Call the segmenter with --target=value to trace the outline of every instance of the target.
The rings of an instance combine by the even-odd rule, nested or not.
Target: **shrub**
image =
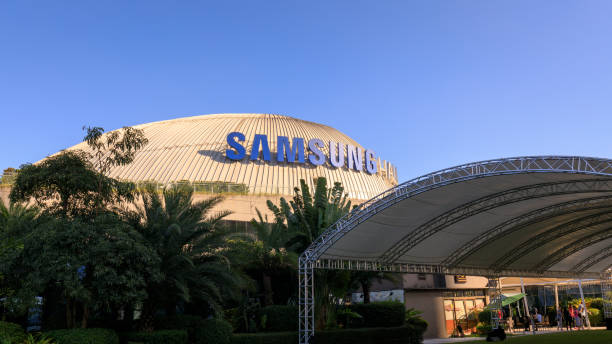
[[[354,304],[350,306],[350,310],[362,316],[363,318],[360,325],[355,327],[398,327],[403,325],[405,321],[405,306],[399,302],[373,302],[375,303],[363,304]]]
[[[0,341],[18,342],[22,342],[26,339],[26,335],[24,331],[20,325],[13,323],[0,321]]]
[[[219,319],[209,319],[204,321],[201,327],[198,327],[195,331],[195,338],[194,343],[199,344],[230,344],[233,329],[231,324],[225,320]]]
[[[154,324],[154,328],[157,330],[186,330],[188,335],[188,341],[195,343],[199,343],[196,337],[196,329],[197,329],[203,326],[205,321],[202,317],[190,315],[173,315],[175,316],[163,317],[159,317],[155,319]]]
[[[589,300],[585,300],[586,303],[590,305],[589,306],[588,308],[595,308],[601,311],[603,311],[604,307],[604,302],[603,298],[593,298]]]
[[[423,330],[409,325],[400,327],[346,329],[317,331],[312,341],[315,344],[368,344],[372,343],[407,344],[418,344],[422,342],[423,338]],[[274,332],[272,333],[240,334],[233,334],[231,344],[298,344],[298,336],[297,332]]]
[[[491,322],[491,312],[489,309],[485,309],[478,313],[478,319],[479,323],[481,323],[489,325]]]
[[[588,313],[589,319],[591,326],[598,326],[603,325],[604,321],[602,312],[599,309],[595,308],[588,308]]]
[[[423,337],[423,332],[420,328],[416,328],[408,325],[409,326],[394,327],[372,328],[349,329],[339,330],[332,330],[315,332],[314,343],[317,344],[363,344],[369,343],[402,344],[418,344],[422,343]]]
[[[234,334],[231,339],[231,344],[291,344],[298,343],[298,334],[295,332],[272,332],[268,333],[260,333],[238,334]]]
[[[414,318],[409,319],[411,320],[407,320],[406,324],[411,326],[422,331],[423,332],[425,332],[428,326],[428,325],[427,321],[420,317],[416,317]]]
[[[479,322],[476,327],[477,333],[480,335],[487,335],[492,329],[492,325],[483,322]]]
[[[186,344],[188,341],[188,336],[187,331],[183,330],[158,330],[160,331],[146,332],[132,332],[126,333],[122,335],[122,339],[126,341],[137,342],[145,344]]]
[[[273,306],[268,306],[260,309],[258,316],[261,328],[265,331],[273,332],[296,331],[298,328],[298,307],[291,305],[275,305]]]
[[[119,338],[114,330],[108,329],[97,328],[83,329],[67,329],[50,331],[44,334],[49,338],[55,340],[59,344],[119,344]]]

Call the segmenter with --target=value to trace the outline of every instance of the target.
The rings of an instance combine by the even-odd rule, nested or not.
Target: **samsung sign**
[[[306,145],[303,138],[299,137],[295,137],[291,140],[285,136],[277,136],[276,159],[277,162],[298,163],[306,163],[306,161],[315,166],[323,165],[327,160],[331,166],[338,168],[346,167],[356,171],[364,171],[370,174],[375,174],[378,169],[377,159],[374,151],[367,149],[364,152],[362,148],[348,144],[345,151],[345,144],[333,141],[325,142],[316,138],[310,139]],[[240,132],[233,132],[227,135],[227,142],[230,148],[226,150],[226,157],[232,160],[242,160],[248,155],[245,146],[240,143],[245,141],[245,135]],[[253,139],[249,156],[250,160],[258,160],[261,154],[263,161],[271,162],[271,153],[267,135],[260,134],[256,134]],[[329,156],[326,156],[323,150],[327,143]],[[308,151],[308,156],[306,156],[306,146]],[[392,168],[389,164],[388,171]]]

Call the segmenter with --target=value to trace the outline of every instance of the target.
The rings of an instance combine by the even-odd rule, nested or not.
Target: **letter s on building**
[[[246,154],[246,150],[243,145],[242,145],[236,141],[245,142],[245,135],[239,132],[231,132],[227,137],[227,144],[235,150],[229,149],[226,150],[226,157],[233,160],[240,160],[244,158]]]

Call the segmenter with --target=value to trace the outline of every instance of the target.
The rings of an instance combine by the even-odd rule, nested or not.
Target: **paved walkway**
[[[458,343],[470,341],[484,341],[487,339],[484,337],[466,337],[462,338],[450,338],[428,339],[424,339],[424,344],[433,344],[454,343]],[[553,333],[562,332],[568,332],[566,331],[557,331],[556,328],[552,329],[547,329],[534,332],[537,335]],[[512,336],[519,336],[532,335],[531,331],[527,333],[520,331],[515,331]],[[592,327],[591,330],[605,330],[605,327]]]

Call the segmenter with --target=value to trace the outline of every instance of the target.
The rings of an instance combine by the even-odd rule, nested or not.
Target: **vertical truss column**
[[[602,274],[601,281],[601,285],[602,295],[604,307],[604,319],[606,322],[606,324],[612,324],[612,271],[608,270]]]
[[[488,282],[487,286],[491,292],[489,309],[491,310],[491,324],[493,329],[500,328],[503,321],[502,300],[501,284],[498,277],[488,277]]]
[[[299,260],[299,344],[307,344],[310,342],[310,338],[314,335],[314,277],[313,264],[307,257],[300,257]]]

